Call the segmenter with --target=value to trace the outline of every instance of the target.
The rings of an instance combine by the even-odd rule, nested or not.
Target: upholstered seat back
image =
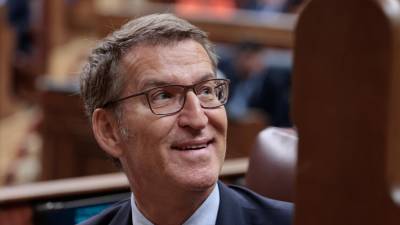
[[[267,197],[287,201],[293,201],[294,189],[295,172],[297,156],[297,134],[295,130],[290,128],[285,128],[269,127],[260,132],[257,138],[255,146],[250,155],[249,167],[246,177],[246,185],[251,189]]]

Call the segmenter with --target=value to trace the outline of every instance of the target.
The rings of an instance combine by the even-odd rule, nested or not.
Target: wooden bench
[[[95,207],[100,204],[104,204],[104,201],[117,201],[122,198],[129,196],[129,185],[124,173],[113,173],[108,174],[56,180],[40,182],[24,185],[4,188],[0,189],[0,224],[17,225],[29,225],[38,224],[42,225],[44,219],[50,214],[58,213],[57,216],[69,217],[62,219],[63,224],[74,224],[65,222],[65,220],[71,220],[71,209],[74,210],[72,214],[77,214],[79,209],[86,208]],[[224,163],[220,177],[222,181],[229,183],[240,177],[242,177],[246,171],[248,166],[248,158],[237,158],[239,159],[228,160]],[[60,213],[60,211],[69,211],[69,213]]]

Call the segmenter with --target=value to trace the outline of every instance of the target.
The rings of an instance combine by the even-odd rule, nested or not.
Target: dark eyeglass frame
[[[214,109],[226,104],[229,94],[229,87],[230,81],[229,79],[215,78],[213,79],[203,80],[195,84],[191,85],[180,85],[176,84],[166,85],[156,87],[148,89],[144,91],[126,96],[112,101],[110,101],[103,105],[103,108],[111,107],[110,106],[125,100],[135,97],[143,95],[145,95],[147,103],[152,113],[156,115],[164,115],[164,116],[176,114],[182,110],[186,102],[187,92],[191,90],[198,96],[198,92],[197,94],[196,91],[195,87],[201,84],[212,81],[218,81],[222,83],[216,87],[218,87],[222,85],[226,85],[227,91],[226,96],[223,102],[220,104],[216,106],[210,107],[206,107],[202,105],[201,106],[202,108],[209,109]],[[183,88],[183,101],[181,107],[176,111],[169,113],[156,113],[153,109],[150,102],[149,93],[154,90],[157,89],[164,88],[166,87],[179,87]]]

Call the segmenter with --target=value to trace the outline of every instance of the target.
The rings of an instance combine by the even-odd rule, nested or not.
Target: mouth
[[[215,141],[213,140],[215,139],[210,139],[204,140],[204,139],[202,140],[196,140],[186,141],[174,144],[170,147],[174,150],[181,151],[192,151],[201,150],[206,148]]]

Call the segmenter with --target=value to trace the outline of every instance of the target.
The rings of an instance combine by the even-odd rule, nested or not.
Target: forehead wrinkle
[[[207,53],[201,45],[194,41],[189,40],[187,41],[192,41],[192,45],[179,45],[179,51],[160,51],[158,55],[159,65],[163,68],[168,68],[168,71],[174,71],[174,73],[169,73],[170,78],[166,81],[176,84],[186,84],[184,83],[178,82],[182,74],[187,74],[188,72],[192,74],[198,74],[195,76],[201,76],[192,82],[195,83],[205,79],[208,77],[212,78],[215,77],[215,71],[213,67],[212,62]],[[192,83],[186,83],[187,85]]]
[[[170,64],[172,62],[176,63],[177,62],[182,65],[190,65],[195,63],[197,64],[202,62],[207,63],[209,63],[212,68],[212,63],[210,58],[205,50],[202,45],[192,40],[181,41],[183,42],[188,42],[188,41],[192,43],[191,45],[180,45],[179,50],[181,51],[162,51],[158,54],[161,64],[166,65]],[[159,46],[162,47],[168,47],[172,48],[174,46]],[[195,50],[193,52],[193,46],[195,46]],[[195,62],[191,59],[195,58],[196,60]],[[183,55],[182,52],[186,52]]]
[[[143,91],[144,88],[147,89],[147,85],[154,85],[161,82],[168,84],[177,84],[176,82],[179,78],[181,74],[180,70],[187,70],[187,66],[193,66],[193,70],[196,71],[200,64],[206,64],[212,69],[208,72],[204,72],[202,77],[206,77],[210,74],[215,74],[212,62],[202,45],[192,40],[186,40],[192,43],[189,45],[178,45],[184,41],[163,45],[158,45],[154,46],[146,45],[141,45],[131,48],[127,54],[123,58],[123,62],[125,66],[128,78],[128,85],[130,91]],[[169,73],[171,67],[175,67],[175,73]],[[179,51],[174,50],[175,46],[179,46]],[[160,75],[168,75],[161,78]]]
[[[128,88],[132,90],[134,89],[138,89],[139,85],[141,81],[146,75],[139,76],[142,74],[159,74],[160,66],[156,63],[160,61],[153,58],[148,57],[148,54],[143,54],[143,49],[147,49],[140,46],[136,47],[131,49],[123,58],[122,62],[125,69],[125,76],[127,76],[127,84]],[[137,54],[141,52],[142,54]]]

